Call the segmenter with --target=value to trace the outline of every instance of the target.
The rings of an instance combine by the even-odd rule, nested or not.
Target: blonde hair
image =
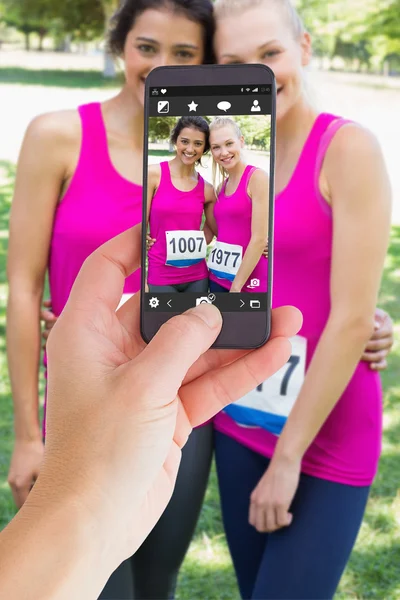
[[[282,8],[292,29],[295,39],[299,39],[306,30],[299,14],[292,2],[292,0],[216,0],[215,5],[215,15],[217,20],[235,14],[240,13],[248,9],[261,6],[267,3],[274,3],[277,7]]]
[[[220,116],[222,117],[215,117],[210,125],[210,140],[213,130],[222,128],[228,126],[232,128],[235,134],[239,139],[243,137],[243,135],[238,123],[229,117]],[[214,189],[219,193],[225,180],[228,176],[228,172],[219,164],[215,160],[212,154],[212,177]]]

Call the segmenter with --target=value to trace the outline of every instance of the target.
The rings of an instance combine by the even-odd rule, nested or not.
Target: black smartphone
[[[155,68],[146,79],[145,94],[142,265],[141,310],[141,330],[144,340],[148,342],[168,319],[202,303],[213,303],[221,310],[224,325],[213,347],[254,349],[265,343],[270,336],[272,283],[276,87],[273,71],[263,65],[240,65],[164,67]]]

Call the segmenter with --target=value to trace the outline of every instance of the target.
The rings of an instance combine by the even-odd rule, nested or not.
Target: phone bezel
[[[276,129],[276,84],[273,72],[267,65],[255,64],[250,65],[236,64],[234,65],[205,65],[157,67],[148,75],[145,85],[143,175],[142,246],[141,252],[142,264],[146,261],[147,181],[148,161],[149,87],[195,86],[204,85],[216,86],[227,85],[271,85],[271,93],[270,184],[269,207],[267,310],[260,312],[223,312],[223,327],[212,348],[231,349],[253,349],[262,346],[269,338],[271,331],[272,292],[273,286],[273,258],[274,188]],[[143,267],[141,277],[141,287],[140,328],[143,339],[148,343],[163,324],[180,313],[162,312],[150,313],[144,309],[146,273]]]

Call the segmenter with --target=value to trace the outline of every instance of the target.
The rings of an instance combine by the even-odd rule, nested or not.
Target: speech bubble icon
[[[222,101],[218,103],[217,108],[225,112],[231,108],[231,103],[227,101]]]

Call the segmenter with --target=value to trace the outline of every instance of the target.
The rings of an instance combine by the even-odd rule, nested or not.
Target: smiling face
[[[243,136],[239,138],[233,127],[228,125],[211,129],[210,134],[210,139],[211,151],[215,162],[228,171],[237,166],[242,159],[241,153],[244,146],[244,141]]]
[[[177,156],[182,162],[184,164],[188,166],[194,165],[198,161],[200,161],[205,150],[206,142],[206,137],[203,131],[186,127],[179,133],[176,143],[176,148]]]
[[[253,8],[249,8],[244,12],[235,12],[231,15],[224,16],[218,19],[215,40],[215,46],[218,62],[222,64],[247,63],[260,63],[269,66],[275,74],[277,89],[277,120],[281,120],[297,102],[303,99],[302,68],[309,63],[311,52],[311,44],[309,35],[304,32],[297,40],[288,17],[283,10],[278,8],[276,2],[267,2]]]
[[[167,9],[157,10],[149,9],[140,14],[136,20],[133,27],[127,36],[124,49],[125,73],[126,81],[128,86],[140,104],[144,105],[144,89],[146,76],[156,67],[167,65],[178,65],[201,64],[204,58],[203,31],[201,26],[182,15]]]

